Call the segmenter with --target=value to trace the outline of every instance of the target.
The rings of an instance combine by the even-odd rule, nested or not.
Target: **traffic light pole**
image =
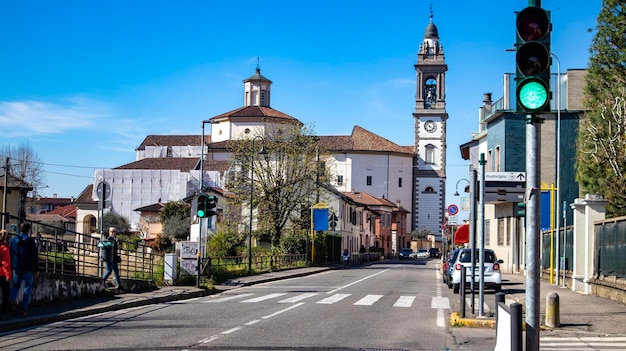
[[[525,315],[526,327],[526,351],[539,351],[540,317],[540,286],[539,282],[540,276],[540,196],[539,192],[540,170],[538,161],[540,160],[540,146],[538,142],[538,137],[540,133],[541,119],[533,114],[529,114],[526,120],[526,169],[527,175],[526,204],[526,307]]]

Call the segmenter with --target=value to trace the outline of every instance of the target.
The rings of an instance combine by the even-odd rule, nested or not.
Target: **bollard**
[[[460,272],[461,274],[460,281],[459,294],[460,300],[461,318],[465,318],[466,314],[466,302],[465,293],[466,271],[464,267],[463,266]]]
[[[546,306],[545,321],[545,325],[550,328],[555,328],[560,326],[560,314],[559,297],[556,292],[550,292],[546,297]]]
[[[522,311],[522,305],[518,303],[513,303],[510,305],[511,321],[511,351],[522,351],[523,340],[523,336]]]
[[[505,294],[501,292],[499,292],[495,294],[495,306],[496,306],[495,310],[496,324],[496,336],[497,334],[497,330],[498,316],[498,312],[499,308],[498,307],[499,303],[505,303]]]

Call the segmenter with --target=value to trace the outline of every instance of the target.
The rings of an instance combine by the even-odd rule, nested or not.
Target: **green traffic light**
[[[536,81],[530,81],[520,86],[518,94],[518,100],[520,104],[526,109],[531,111],[540,109],[545,105],[548,100],[548,91],[544,85]]]
[[[201,218],[204,218],[205,216],[205,211],[203,210],[198,210],[197,212],[197,216]]]

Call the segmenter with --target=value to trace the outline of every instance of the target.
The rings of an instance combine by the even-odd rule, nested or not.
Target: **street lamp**
[[[458,180],[456,184],[456,193],[455,191],[454,196],[460,196],[459,192],[458,191],[458,186],[461,181],[465,181],[468,182],[468,186],[470,183],[471,182],[467,179],[463,178],[459,180]]]
[[[248,274],[250,274],[252,269],[252,236],[253,214],[253,208],[254,174],[254,149],[255,151],[254,143],[256,139],[260,139],[262,143],[261,149],[258,153],[258,155],[267,155],[268,153],[265,148],[264,144],[264,140],[262,136],[258,135],[252,138],[251,156],[251,166],[250,189],[250,210],[249,227],[248,250]]]

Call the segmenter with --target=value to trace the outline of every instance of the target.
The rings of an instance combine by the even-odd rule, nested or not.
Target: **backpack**
[[[113,261],[113,242],[108,240],[102,240],[96,245],[100,248],[99,252],[100,251],[99,255],[102,261],[111,262]]]

